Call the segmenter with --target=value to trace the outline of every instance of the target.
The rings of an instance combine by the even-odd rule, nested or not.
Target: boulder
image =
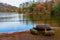
[[[30,29],[30,32],[33,34],[39,34],[37,30],[33,29]]]
[[[30,32],[33,34],[41,34],[49,36],[50,35],[54,35],[55,34],[55,30],[53,29],[54,28],[48,25],[44,25],[46,24],[42,25],[44,24],[40,25],[35,25],[37,26],[32,28],[34,29],[30,29]]]
[[[38,30],[47,28],[46,27],[46,25],[37,25],[36,28]]]
[[[51,31],[45,31],[44,35],[46,36],[50,36],[55,34],[55,31],[53,30],[49,30]]]

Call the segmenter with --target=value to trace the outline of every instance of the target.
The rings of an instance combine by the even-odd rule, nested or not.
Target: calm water
[[[31,23],[33,22],[27,21],[23,21],[26,20],[26,19],[22,16],[26,14],[22,14],[12,13],[1,13],[0,11],[0,33],[4,33],[11,32],[9,33],[14,32],[19,32],[31,29],[32,28],[37,25],[35,24]]]

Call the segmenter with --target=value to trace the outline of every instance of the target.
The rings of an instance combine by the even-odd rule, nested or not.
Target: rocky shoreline
[[[54,28],[55,30],[56,31],[54,36],[49,36],[39,35],[35,35],[31,34],[29,30],[27,31],[19,32],[15,32],[10,34],[6,33],[0,34],[0,40],[60,40],[60,28],[56,27]]]

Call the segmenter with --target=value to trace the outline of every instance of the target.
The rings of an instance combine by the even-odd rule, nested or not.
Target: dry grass
[[[38,35],[32,35],[29,31],[21,32],[17,32],[10,34],[0,34],[0,40],[60,40],[60,28],[55,27],[54,30],[55,28],[55,35],[51,36]]]

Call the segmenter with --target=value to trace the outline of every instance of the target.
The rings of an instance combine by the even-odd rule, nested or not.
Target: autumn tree
[[[45,7],[44,3],[40,3],[36,6],[36,10],[42,12],[44,11],[44,7]]]

